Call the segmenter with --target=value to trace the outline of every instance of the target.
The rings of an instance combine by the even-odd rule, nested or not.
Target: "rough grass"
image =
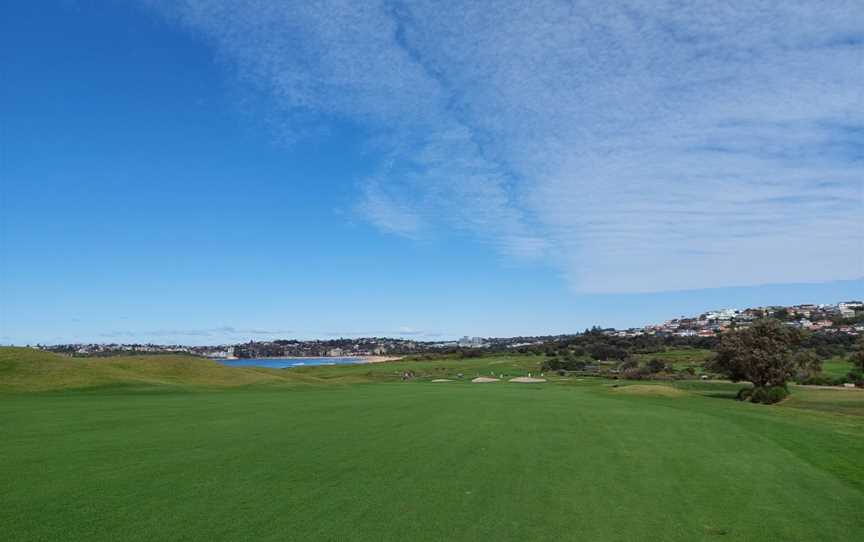
[[[710,350],[694,348],[678,348],[650,354],[638,354],[634,357],[642,363],[646,363],[652,359],[657,358],[668,364],[672,365],[677,369],[693,366],[699,367],[714,356],[714,353]]]
[[[665,385],[632,384],[624,386],[618,386],[610,388],[613,392],[621,394],[650,396],[675,397],[687,396],[687,392],[681,389]]]
[[[268,369],[227,367],[211,360],[186,355],[124,356],[97,358],[72,358],[25,348],[0,348],[0,391],[42,391],[124,385],[129,386],[150,386],[159,385],[231,387],[258,384],[286,384],[298,381],[297,375]]]
[[[813,410],[825,412],[864,416],[864,389],[846,389],[842,388],[836,389],[825,389],[803,386],[794,386],[792,390],[792,394],[781,404],[785,407],[806,410]]]

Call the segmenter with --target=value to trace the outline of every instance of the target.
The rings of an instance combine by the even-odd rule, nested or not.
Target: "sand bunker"
[[[430,381],[433,383],[451,382],[454,380],[448,379],[434,379]]]
[[[613,387],[612,390],[617,393],[622,393],[636,395],[638,395],[672,397],[678,397],[687,395],[687,392],[673,387],[661,385],[647,385],[637,384],[627,386]]]
[[[486,383],[497,382],[500,380],[496,378],[486,377],[478,377],[471,380],[472,383]]]
[[[541,383],[546,382],[546,378],[526,377],[516,377],[509,380],[509,382],[522,383]]]

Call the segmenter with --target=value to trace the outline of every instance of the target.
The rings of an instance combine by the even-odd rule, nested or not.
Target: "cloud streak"
[[[280,122],[297,133],[336,120],[354,122],[381,160],[379,172],[363,181],[357,210],[384,231],[414,239],[436,229],[468,233],[513,258],[541,259],[558,268],[578,292],[626,292],[845,279],[864,276],[864,199],[861,180],[864,161],[864,8],[859,2],[734,2],[682,5],[677,2],[382,2],[187,1],[153,6],[209,41],[250,85],[273,96]]]
[[[117,330],[100,334],[101,338],[128,339],[155,338],[216,338],[262,336],[285,336],[291,333],[291,330],[277,329],[273,330],[259,329],[236,328],[231,326],[218,326],[220,327],[193,329],[160,329],[143,331],[127,330]]]

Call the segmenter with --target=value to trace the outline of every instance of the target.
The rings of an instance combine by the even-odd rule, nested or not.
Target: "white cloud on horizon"
[[[470,233],[511,257],[549,260],[581,292],[641,292],[741,285],[839,280],[864,276],[864,96],[864,6],[858,2],[730,2],[683,6],[675,2],[566,2],[550,1],[484,3],[319,1],[274,3],[257,0],[188,0],[155,6],[208,39],[248,83],[273,95],[284,125],[298,129],[333,119],[351,120],[368,133],[370,145],[382,156],[380,172],[364,181],[358,210],[383,231],[416,239],[439,227]]]

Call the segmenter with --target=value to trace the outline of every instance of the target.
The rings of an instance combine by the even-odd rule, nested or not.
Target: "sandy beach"
[[[404,356],[280,356],[276,357],[268,357],[256,358],[254,359],[271,360],[301,360],[334,358],[358,360],[359,363],[376,363],[401,360]],[[215,359],[220,359],[232,361],[242,359],[244,358],[229,357],[231,358],[212,358]]]
[[[358,356],[358,358],[363,360],[363,363],[376,363],[392,361],[398,361],[404,358],[401,356]]]

